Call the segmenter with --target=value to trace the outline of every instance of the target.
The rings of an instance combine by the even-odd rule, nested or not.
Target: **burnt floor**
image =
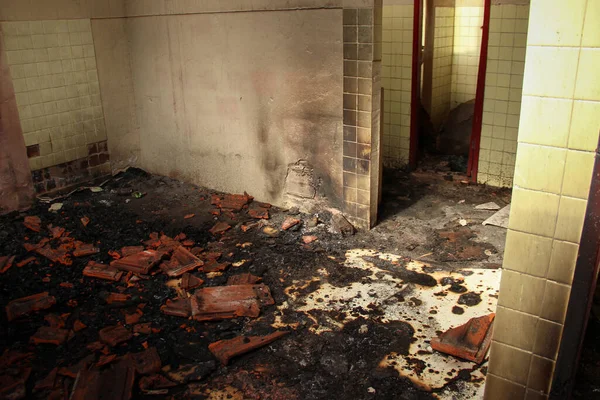
[[[133,398],[240,398],[270,399],[392,398],[396,399],[473,398],[482,392],[486,368],[435,353],[426,344],[435,332],[494,310],[506,230],[480,224],[494,212],[473,209],[478,204],[494,201],[504,207],[511,193],[446,180],[439,173],[408,175],[400,171],[386,171],[380,224],[372,231],[344,237],[332,231],[331,213],[325,209],[310,215],[294,215],[303,225],[284,231],[279,228],[291,211],[270,209],[270,219],[255,227],[246,210],[214,216],[210,190],[132,170],[104,184],[102,192],[81,191],[59,201],[64,205],[58,212],[48,212],[49,204],[37,203],[30,211],[0,216],[0,256],[15,255],[15,264],[31,256],[22,244],[35,243],[49,236],[48,225],[64,227],[73,239],[97,246],[100,253],[72,259],[72,265],[62,265],[34,253],[35,261],[21,267],[14,265],[1,276],[0,301],[3,305],[14,299],[46,291],[57,298],[55,306],[10,322],[4,313],[0,317],[0,340],[5,356],[0,362],[3,383],[26,377],[27,398],[67,398],[82,369],[94,368],[124,380],[115,364],[123,356],[156,347],[162,365],[160,374],[176,382],[175,387],[148,393],[141,391],[137,376],[133,390]],[[209,274],[194,272],[204,283],[201,287],[225,285],[231,276],[250,272],[270,288],[275,305],[262,308],[260,317],[201,322],[163,314],[160,306],[179,295],[171,279],[161,272],[126,282],[110,282],[81,276],[89,261],[108,263],[114,259],[109,252],[146,242],[153,231],[173,238],[182,233],[205,251],[222,253],[218,262],[229,266],[225,271]],[[210,343],[243,335],[265,335],[279,329],[291,333],[265,347],[233,359],[228,366],[221,366],[207,348]],[[138,311],[141,316],[134,324],[151,323],[151,331],[136,332],[131,339],[113,347],[90,351],[89,344],[97,342],[99,329],[120,324],[132,332],[134,323],[125,319]],[[60,317],[71,337],[62,345],[30,343],[30,337],[53,318]],[[43,225],[39,234],[23,226],[24,216],[39,216]],[[55,367],[60,372],[48,389],[33,389]],[[213,236],[209,231],[220,220],[233,226],[224,235]],[[172,372],[195,365],[196,376],[179,380]],[[106,304],[107,293],[131,295],[125,303]],[[98,368],[96,363],[116,355],[116,359]],[[12,361],[8,355],[28,355],[22,359]],[[315,236],[317,240],[305,245],[306,236]],[[130,192],[146,193],[142,198],[134,198]],[[80,220],[86,216],[90,222],[85,228]],[[81,322],[86,327],[74,332]],[[250,224],[246,232],[240,226]]]

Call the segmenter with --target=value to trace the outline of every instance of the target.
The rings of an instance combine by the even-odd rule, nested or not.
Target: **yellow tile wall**
[[[29,158],[31,170],[35,170],[86,157],[88,153],[87,144],[105,140],[106,134],[100,95],[90,19],[76,19],[74,20],[63,20],[4,22],[0,24],[3,34],[5,48],[15,91],[18,108],[26,145],[40,144],[40,157]]]
[[[513,195],[500,292],[485,394],[485,399],[504,399],[508,392],[513,399],[546,399],[560,342],[583,223],[600,127],[600,46],[599,34],[600,18],[600,2],[596,0],[531,0],[520,114]],[[490,57],[488,64],[498,60],[496,72],[493,67],[488,76],[506,75],[510,65],[510,80],[520,81],[523,49],[514,45],[517,35],[523,35],[525,28],[519,17],[524,11],[507,10],[509,23],[504,23],[504,5],[501,11],[492,9],[495,16],[494,33],[500,25],[501,35],[494,40],[502,40],[502,33],[510,33],[514,26],[513,46],[499,46],[499,59]],[[506,90],[500,99],[497,91],[506,84],[493,87],[492,96],[486,97],[487,113],[483,120],[488,127],[507,126],[509,117],[514,125],[519,113],[503,112],[515,102],[513,111],[517,111],[521,88],[508,86],[509,104],[496,108],[499,101],[505,102]],[[503,48],[512,49],[513,55],[508,64],[508,54],[502,55]],[[492,143],[489,155],[497,151]],[[509,140],[505,136],[502,140],[504,147]]]
[[[490,17],[490,29],[484,101],[484,108],[479,163],[478,182],[493,186],[512,187],[514,175],[521,104],[529,12],[529,5],[507,5],[492,5]],[[519,134],[523,136],[535,131],[528,126],[534,123],[540,130],[545,121],[533,120],[524,120],[523,124],[527,125],[527,129],[522,129]],[[547,129],[549,140],[555,140],[556,136]]]
[[[382,67],[382,86],[384,90],[383,136],[382,140],[383,162],[385,166],[395,166],[404,165],[408,162],[410,143],[410,112],[412,65],[413,5],[384,5],[383,10]]]
[[[435,127],[439,127],[451,109],[452,87],[452,80],[454,35],[455,7],[434,7],[435,17],[434,48],[433,58],[432,93],[431,120]]]
[[[476,93],[482,34],[483,16],[484,7],[461,6],[457,5],[455,9],[454,32],[452,71],[452,85],[451,108],[455,107],[474,98]]]

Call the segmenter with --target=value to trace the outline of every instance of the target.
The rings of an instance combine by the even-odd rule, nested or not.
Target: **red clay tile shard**
[[[282,224],[281,229],[283,230],[287,230],[299,224],[302,221],[299,219],[288,216],[284,221]]]
[[[80,220],[83,226],[86,227],[90,223],[90,219],[86,216],[85,216],[80,219]]]
[[[258,207],[259,208],[252,208],[248,210],[248,215],[251,217],[255,219],[269,219],[269,213],[267,209],[262,208]]]
[[[107,304],[124,303],[130,300],[131,300],[131,295],[124,294],[118,293],[108,293],[108,295],[104,296],[102,296]]]
[[[27,265],[32,262],[36,261],[36,258],[32,256],[29,257],[17,263],[16,266],[19,268],[21,268]]]
[[[217,320],[233,318],[242,316],[255,317],[259,316],[261,306],[270,305],[274,304],[269,288],[261,284],[259,285],[240,285],[211,287],[199,289],[195,293],[190,299],[192,317],[197,321]]]
[[[75,379],[81,370],[86,370],[88,366],[94,363],[95,357],[92,353],[79,361],[75,364],[65,367],[61,367],[58,371],[58,375],[65,376]]]
[[[73,325],[73,330],[76,332],[78,332],[86,328],[87,326],[79,320],[76,320]]]
[[[234,275],[229,277],[227,283],[227,285],[250,285],[255,284],[261,281],[261,278],[256,276],[249,273],[244,273],[242,274]]]
[[[113,365],[107,369],[101,372],[95,369],[85,370],[80,371],[75,381],[70,400],[111,399],[112,400],[126,400],[131,399],[135,376],[135,370],[128,361],[124,360]]]
[[[184,216],[184,219],[189,219],[194,217],[196,215],[192,213],[193,214],[188,214]]]
[[[135,254],[139,253],[145,250],[144,246],[139,245],[141,246],[128,246],[122,247],[120,253],[122,257],[126,257]]]
[[[173,253],[170,261],[161,264],[161,268],[165,274],[171,277],[176,277],[182,275],[187,272],[189,272],[203,265],[202,261],[183,246],[179,246]]]
[[[151,332],[151,323],[141,323],[134,325],[133,330],[134,333],[143,334],[150,334]]]
[[[63,288],[71,289],[75,286],[72,283],[68,282],[62,282],[58,285]]]
[[[178,385],[171,381],[162,375],[154,374],[155,375],[146,376],[142,377],[139,382],[139,386],[142,391],[147,391],[159,389],[170,388]]]
[[[91,260],[83,270],[83,275],[89,277],[107,280],[114,281],[119,281],[123,274],[123,272],[104,264],[98,263]]]
[[[184,240],[182,243],[182,245],[187,247],[191,247],[196,243],[192,240]]]
[[[125,323],[129,325],[132,325],[137,323],[140,319],[143,314],[140,310],[138,310],[134,313],[130,314],[125,314]]]
[[[55,227],[51,224],[47,226],[54,239],[60,238],[65,232],[65,228],[64,228],[57,226]]]
[[[77,246],[75,250],[73,252],[73,256],[76,257],[80,257],[87,256],[99,253],[100,249],[96,247],[92,244],[82,244],[78,246]]]
[[[211,195],[211,204],[215,205],[220,208],[228,210],[239,211],[254,198],[246,193],[242,194],[227,194],[223,196]]]
[[[184,273],[181,280],[180,287],[184,290],[190,290],[200,286],[205,282],[203,280],[191,274],[187,273]]]
[[[117,325],[104,328],[99,331],[99,338],[101,342],[113,347],[117,345],[130,339],[132,335],[126,328],[120,325]]]
[[[211,352],[223,365],[227,365],[231,358],[240,355],[267,345],[288,334],[290,332],[284,331],[278,331],[269,335],[263,336],[241,336],[228,340],[222,340],[217,342],[211,343],[208,347]]]
[[[221,213],[220,209],[213,209],[209,211],[211,212],[210,213],[215,216],[219,216]]]
[[[37,382],[34,388],[34,391],[40,391],[54,388],[55,386],[56,379],[57,375],[57,370],[58,370],[55,366],[55,368],[51,370],[49,374],[44,378]]]
[[[225,263],[219,263],[215,260],[210,260],[202,267],[202,271],[206,273],[214,272],[218,272],[226,270],[230,265],[231,264],[227,262]]]
[[[303,236],[302,239],[304,244],[309,244],[317,240],[318,238],[315,236]]]
[[[431,340],[431,347],[435,350],[480,364],[484,359],[488,351],[491,341],[491,336],[493,329],[493,325],[495,314],[493,313],[484,316],[470,319],[467,323],[450,329]]]
[[[26,376],[20,375],[22,376],[0,375],[0,399],[22,399],[26,398],[26,392],[27,392],[25,384],[29,374],[28,372]]]
[[[98,341],[94,342],[92,342],[87,345],[86,346],[87,349],[91,351],[98,351],[102,350],[105,346],[104,344]]]
[[[12,366],[19,361],[26,360],[30,359],[33,355],[33,353],[24,353],[10,349],[5,349],[5,350],[0,357],[0,369],[3,369]]]
[[[161,369],[162,363],[157,351],[155,347],[151,347],[146,350],[139,353],[130,353],[129,356],[137,373],[141,375],[147,375],[159,372]]]
[[[110,355],[105,355],[101,356],[96,364],[97,367],[101,367],[108,364],[112,363],[117,357],[117,355],[113,354],[108,354]]]
[[[40,232],[41,228],[41,220],[39,217],[35,216],[26,216],[24,219],[24,226],[31,230],[35,232]]]
[[[172,300],[168,299],[165,305],[161,306],[161,311],[165,314],[175,316],[184,317],[188,318],[191,314],[191,306],[190,299],[178,299]]]
[[[44,320],[53,328],[64,328],[65,326],[65,320],[68,315],[64,318],[56,314],[48,314],[44,316]]]
[[[34,249],[37,253],[47,258],[53,262],[59,263],[65,265],[72,265],[72,260],[68,256],[67,252],[63,249],[53,249],[48,245],[40,248]]]
[[[217,222],[209,231],[214,235],[222,234],[224,233],[232,227],[228,224],[224,222]]]
[[[59,345],[64,343],[67,339],[69,334],[68,330],[50,327],[42,326],[38,330],[34,335],[30,337],[30,342],[36,345],[43,344],[48,344]]]
[[[47,292],[41,293],[14,300],[8,303],[6,310],[8,321],[11,321],[15,319],[29,314],[35,311],[44,310],[50,308],[56,303],[56,299]]]
[[[148,274],[151,268],[158,264],[162,257],[162,253],[152,250],[146,250],[111,262],[110,266],[118,269],[141,274]]]
[[[3,256],[1,257],[0,258],[0,274],[2,274],[9,270],[8,269],[12,267],[14,260],[16,256]]]

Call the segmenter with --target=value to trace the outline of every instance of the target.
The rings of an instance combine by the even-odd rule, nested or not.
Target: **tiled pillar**
[[[600,68],[600,0],[531,0],[529,25],[513,195],[498,306],[485,393],[485,399],[545,399],[549,390],[563,326],[586,207],[600,123],[600,81],[597,72]]]
[[[343,103],[344,107],[343,183],[344,187],[344,212],[358,228],[370,228],[375,224],[377,217],[377,197],[379,185],[380,131],[380,91],[382,12],[382,0],[377,0],[356,2],[349,0],[343,11],[344,65]]]

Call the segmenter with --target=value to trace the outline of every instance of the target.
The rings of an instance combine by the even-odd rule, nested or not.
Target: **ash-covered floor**
[[[444,180],[443,175],[392,171],[386,174],[380,224],[373,230],[346,237],[333,231],[332,213],[324,209],[315,214],[301,214],[252,201],[239,211],[228,211],[213,191],[132,170],[108,181],[101,192],[83,190],[61,200],[61,210],[49,212],[50,204],[38,203],[30,211],[0,216],[0,257],[14,256],[12,266],[0,275],[0,302],[11,309],[1,315],[0,398],[119,398],[300,399],[431,399],[469,399],[481,397],[487,364],[479,365],[431,350],[430,340],[443,331],[495,310],[506,230],[480,224],[495,212],[474,209],[476,205],[492,201],[503,207],[510,201],[510,192]],[[163,261],[148,271],[110,275],[116,270],[92,270],[119,280],[113,281],[83,275],[85,268],[126,259],[126,246],[144,246],[127,251],[156,253]],[[236,283],[252,283],[265,298],[239,300],[245,307],[227,311],[225,305],[209,303],[246,295],[221,288]],[[229,359],[231,353],[275,332],[288,332],[268,344]],[[8,305],[13,300],[45,292],[49,295],[31,307]],[[30,229],[24,223],[24,217],[40,217],[40,232]],[[283,231],[282,224],[291,224],[301,222]]]

